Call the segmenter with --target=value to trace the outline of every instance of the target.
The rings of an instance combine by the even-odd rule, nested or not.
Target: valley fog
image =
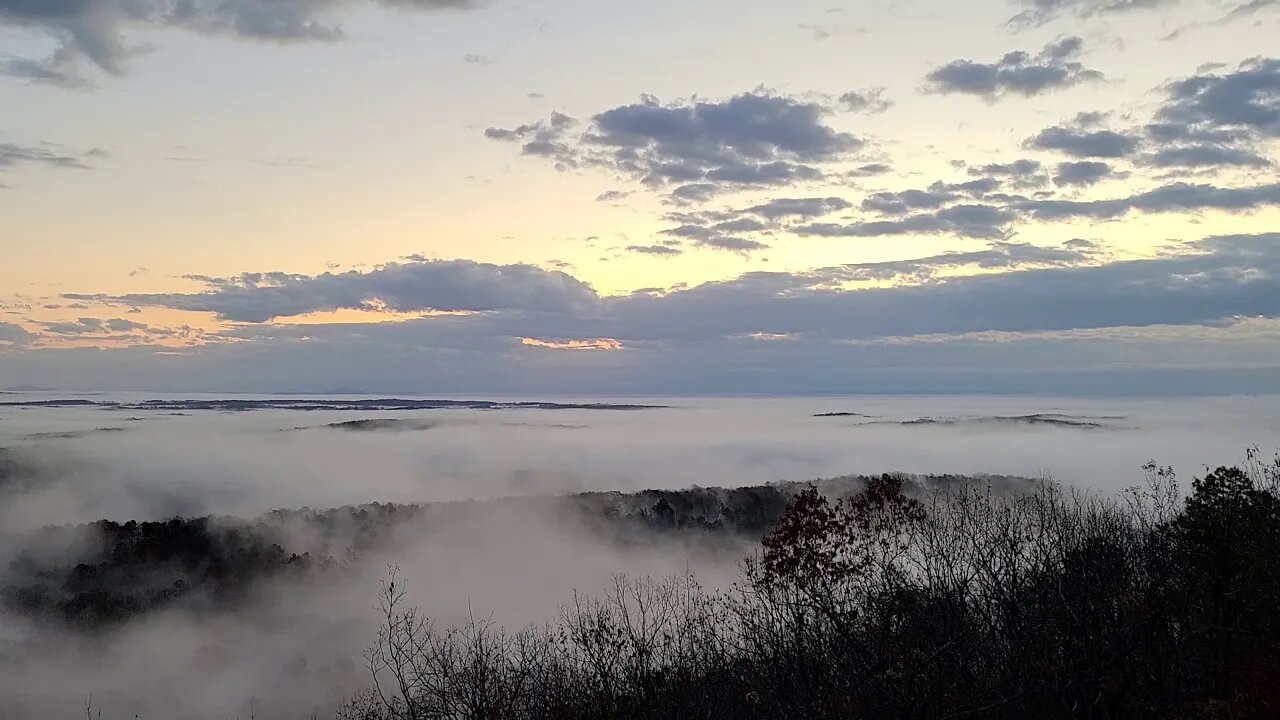
[[[1070,398],[879,397],[757,399],[627,399],[620,402],[667,406],[638,410],[521,410],[161,412],[91,408],[0,408],[0,444],[47,471],[41,484],[11,498],[0,510],[0,521],[11,530],[102,519],[153,519],[179,515],[228,514],[249,517],[275,508],[327,507],[370,502],[412,503],[587,491],[735,487],[856,473],[902,472],[1047,476],[1073,486],[1113,492],[1140,480],[1139,466],[1152,459],[1186,473],[1238,461],[1246,447],[1272,444],[1280,427],[1280,402],[1267,396],[1177,400],[1102,400]],[[328,427],[366,419],[406,421],[386,428],[361,430]],[[1045,416],[1051,423],[1024,422],[1028,416]],[[92,396],[98,402],[121,397]]]
[[[1237,463],[1252,444],[1269,451],[1280,428],[1280,406],[1270,396],[1169,400],[1009,397],[637,398],[570,401],[646,405],[639,409],[254,410],[237,412],[139,409],[140,396],[84,396],[86,400],[127,405],[76,407],[8,406],[0,409],[0,442],[9,476],[0,487],[0,524],[7,540],[0,554],[0,579],[10,582],[21,554],[76,557],[76,547],[45,544],[40,528],[111,520],[119,523],[212,515],[253,520],[273,510],[326,509],[349,505],[441,503],[424,521],[396,525],[376,548],[345,561],[340,570],[311,576],[263,578],[233,609],[179,607],[155,610],[104,630],[82,633],[5,611],[0,633],[0,715],[14,719],[79,716],[91,693],[104,718],[324,717],[338,700],[366,683],[361,652],[375,634],[377,585],[392,565],[407,579],[411,601],[443,625],[480,616],[514,628],[553,619],[575,590],[599,594],[616,574],[664,577],[692,573],[707,588],[726,587],[738,577],[738,562],[756,548],[754,542],[656,535],[643,541],[615,542],[560,510],[559,501],[460,502],[589,492],[708,487],[737,488],[845,475],[889,472],[1046,477],[1093,492],[1113,493],[1142,481],[1141,464],[1153,459],[1188,478],[1208,465]],[[337,557],[351,538],[342,523],[321,526],[287,515],[267,522],[289,551],[326,547]],[[63,397],[12,394],[0,401],[37,401]]]

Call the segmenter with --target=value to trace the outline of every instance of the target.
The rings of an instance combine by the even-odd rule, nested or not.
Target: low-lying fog
[[[0,523],[12,530],[57,523],[202,514],[255,515],[272,508],[325,507],[377,501],[407,503],[514,495],[700,486],[740,486],[851,473],[904,472],[1049,476],[1066,483],[1113,490],[1139,480],[1139,466],[1151,458],[1189,473],[1208,465],[1237,462],[1248,445],[1274,443],[1280,429],[1280,403],[1271,397],[1159,400],[1107,400],[1048,398],[865,397],[861,398],[625,400],[671,406],[644,410],[509,410],[188,412],[65,408],[0,408],[0,446],[16,449],[50,467],[60,481],[0,506]],[[361,429],[334,429],[330,424],[374,418],[411,421]],[[1013,419],[1033,415],[1064,421],[1035,423]],[[926,418],[959,422],[898,424]],[[854,416],[814,417],[823,413],[858,413]]]
[[[1280,403],[1270,396],[1172,400],[957,397],[852,397],[848,398],[592,400],[667,407],[644,409],[259,410],[236,412],[168,408],[0,406],[0,448],[36,473],[36,479],[0,487],[0,532],[14,539],[0,553],[0,581],[24,536],[45,525],[219,515],[253,518],[273,509],[324,508],[375,502],[416,503],[589,491],[755,486],[777,481],[885,472],[1050,476],[1064,483],[1108,492],[1139,483],[1146,460],[1174,466],[1185,479],[1209,466],[1238,463],[1251,445],[1270,452],[1280,443]],[[446,624],[474,613],[512,626],[551,618],[576,589],[596,594],[614,573],[666,575],[692,570],[709,586],[730,582],[747,545],[728,552],[666,542],[624,547],[596,541],[589,531],[543,509],[504,507],[435,526],[430,533],[405,531],[392,548],[360,560],[354,572],[300,583],[267,582],[239,613],[210,615],[162,610],[88,638],[11,615],[0,619],[0,716],[14,719],[80,716],[91,692],[104,717],[248,717],[250,700],[257,718],[323,717],[337,697],[362,683],[360,650],[373,638],[376,581],[390,562],[402,566],[414,602]],[[0,395],[0,404],[66,396]],[[96,402],[139,401],[136,397],[83,396]]]

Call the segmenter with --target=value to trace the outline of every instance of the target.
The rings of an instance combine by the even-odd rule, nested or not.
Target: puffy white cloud
[[[865,142],[852,134],[837,131],[823,121],[830,108],[816,102],[762,92],[749,92],[720,101],[699,99],[666,103],[644,95],[639,102],[608,109],[593,116],[584,128],[570,117],[555,112],[547,119],[510,128],[488,128],[484,133],[489,139],[518,143],[524,155],[548,158],[559,168],[597,167],[630,176],[655,189],[674,184],[673,198],[698,203],[725,187],[786,185],[823,177],[822,165],[845,159]]]

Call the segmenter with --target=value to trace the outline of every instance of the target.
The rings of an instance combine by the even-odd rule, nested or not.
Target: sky
[[[1280,0],[1013,0],[860,2],[656,1],[631,6],[563,0],[0,0],[0,386],[224,392],[316,391],[346,385],[371,392],[546,393],[1270,393],[1280,391],[1280,57],[1275,57]]]

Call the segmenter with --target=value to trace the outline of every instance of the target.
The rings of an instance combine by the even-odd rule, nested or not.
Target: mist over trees
[[[852,402],[838,399],[616,413],[447,410],[394,417],[318,411],[301,421],[294,410],[119,417],[100,409],[27,409],[6,424],[0,470],[0,716],[21,720],[81,716],[89,693],[104,718],[322,718],[376,720],[395,718],[1040,717],[1262,718],[1276,716],[1278,637],[1269,613],[1280,586],[1275,576],[1277,467],[1256,455],[1180,484],[1170,469],[1150,465],[1147,486],[1125,492],[1137,465],[1166,445],[1176,467],[1237,456],[1239,442],[1275,435],[1274,407],[1259,401],[1178,404],[985,399]],[[853,474],[814,482],[767,482],[894,466],[922,473],[948,467],[1028,474],[1052,470],[1061,483],[1003,475]]]
[[[393,573],[380,589],[381,629],[367,656],[373,687],[351,699],[337,715],[342,720],[453,718],[1271,718],[1280,713],[1280,622],[1274,613],[1280,577],[1280,460],[1265,465],[1252,453],[1246,467],[1221,467],[1195,479],[1183,500],[1171,469],[1148,465],[1148,484],[1117,498],[1084,495],[1045,481],[1029,493],[997,493],[979,484],[948,484],[926,489],[901,475],[873,478],[860,492],[831,501],[815,488],[799,491],[756,555],[744,562],[742,581],[726,592],[705,592],[692,576],[663,581],[622,579],[601,598],[574,597],[551,624],[511,632],[481,617],[443,629],[410,606],[404,580]]]
[[[257,583],[275,579],[296,579],[349,572],[365,555],[388,550],[399,542],[398,532],[421,530],[429,543],[432,530],[446,523],[486,523],[505,512],[545,515],[579,526],[597,540],[621,547],[680,541],[728,553],[757,542],[782,517],[792,496],[810,486],[798,483],[780,483],[768,486],[737,488],[698,488],[676,491],[615,492],[409,505],[377,503],[324,510],[276,510],[252,520],[225,517],[173,518],[162,521],[100,521],[78,526],[47,527],[31,535],[0,535],[9,545],[20,547],[0,577],[0,606],[27,616],[85,631],[102,631],[153,611],[179,606],[206,612],[233,612],[242,605]],[[822,488],[837,498],[855,493],[874,478],[847,476],[821,481]],[[975,481],[959,476],[921,476],[917,481],[923,488]],[[992,476],[983,480],[1010,491],[1026,487],[1028,480]]]
[[[742,561],[738,583],[706,589],[693,574],[667,578],[617,578],[601,596],[573,594],[546,623],[509,629],[483,613],[449,626],[412,606],[414,579],[393,569],[377,593],[378,630],[364,657],[366,688],[341,701],[335,720],[602,718],[1078,718],[1270,718],[1280,711],[1280,623],[1274,612],[1280,588],[1280,458],[1264,463],[1254,451],[1243,466],[1210,470],[1182,489],[1172,469],[1148,464],[1146,484],[1112,496],[1070,490],[1050,481],[889,474],[747,488],[612,493],[407,506],[379,504],[324,510],[276,511],[251,521],[214,517],[47,528],[8,564],[1,598],[8,610],[80,633],[99,634],[172,606],[205,613],[237,613],[258,583],[283,577],[304,593],[307,578],[350,571],[361,556],[391,542],[399,527],[429,525],[447,516],[479,519],[498,509],[546,507],[589,524],[601,540],[622,545],[683,538],[758,547]]]

